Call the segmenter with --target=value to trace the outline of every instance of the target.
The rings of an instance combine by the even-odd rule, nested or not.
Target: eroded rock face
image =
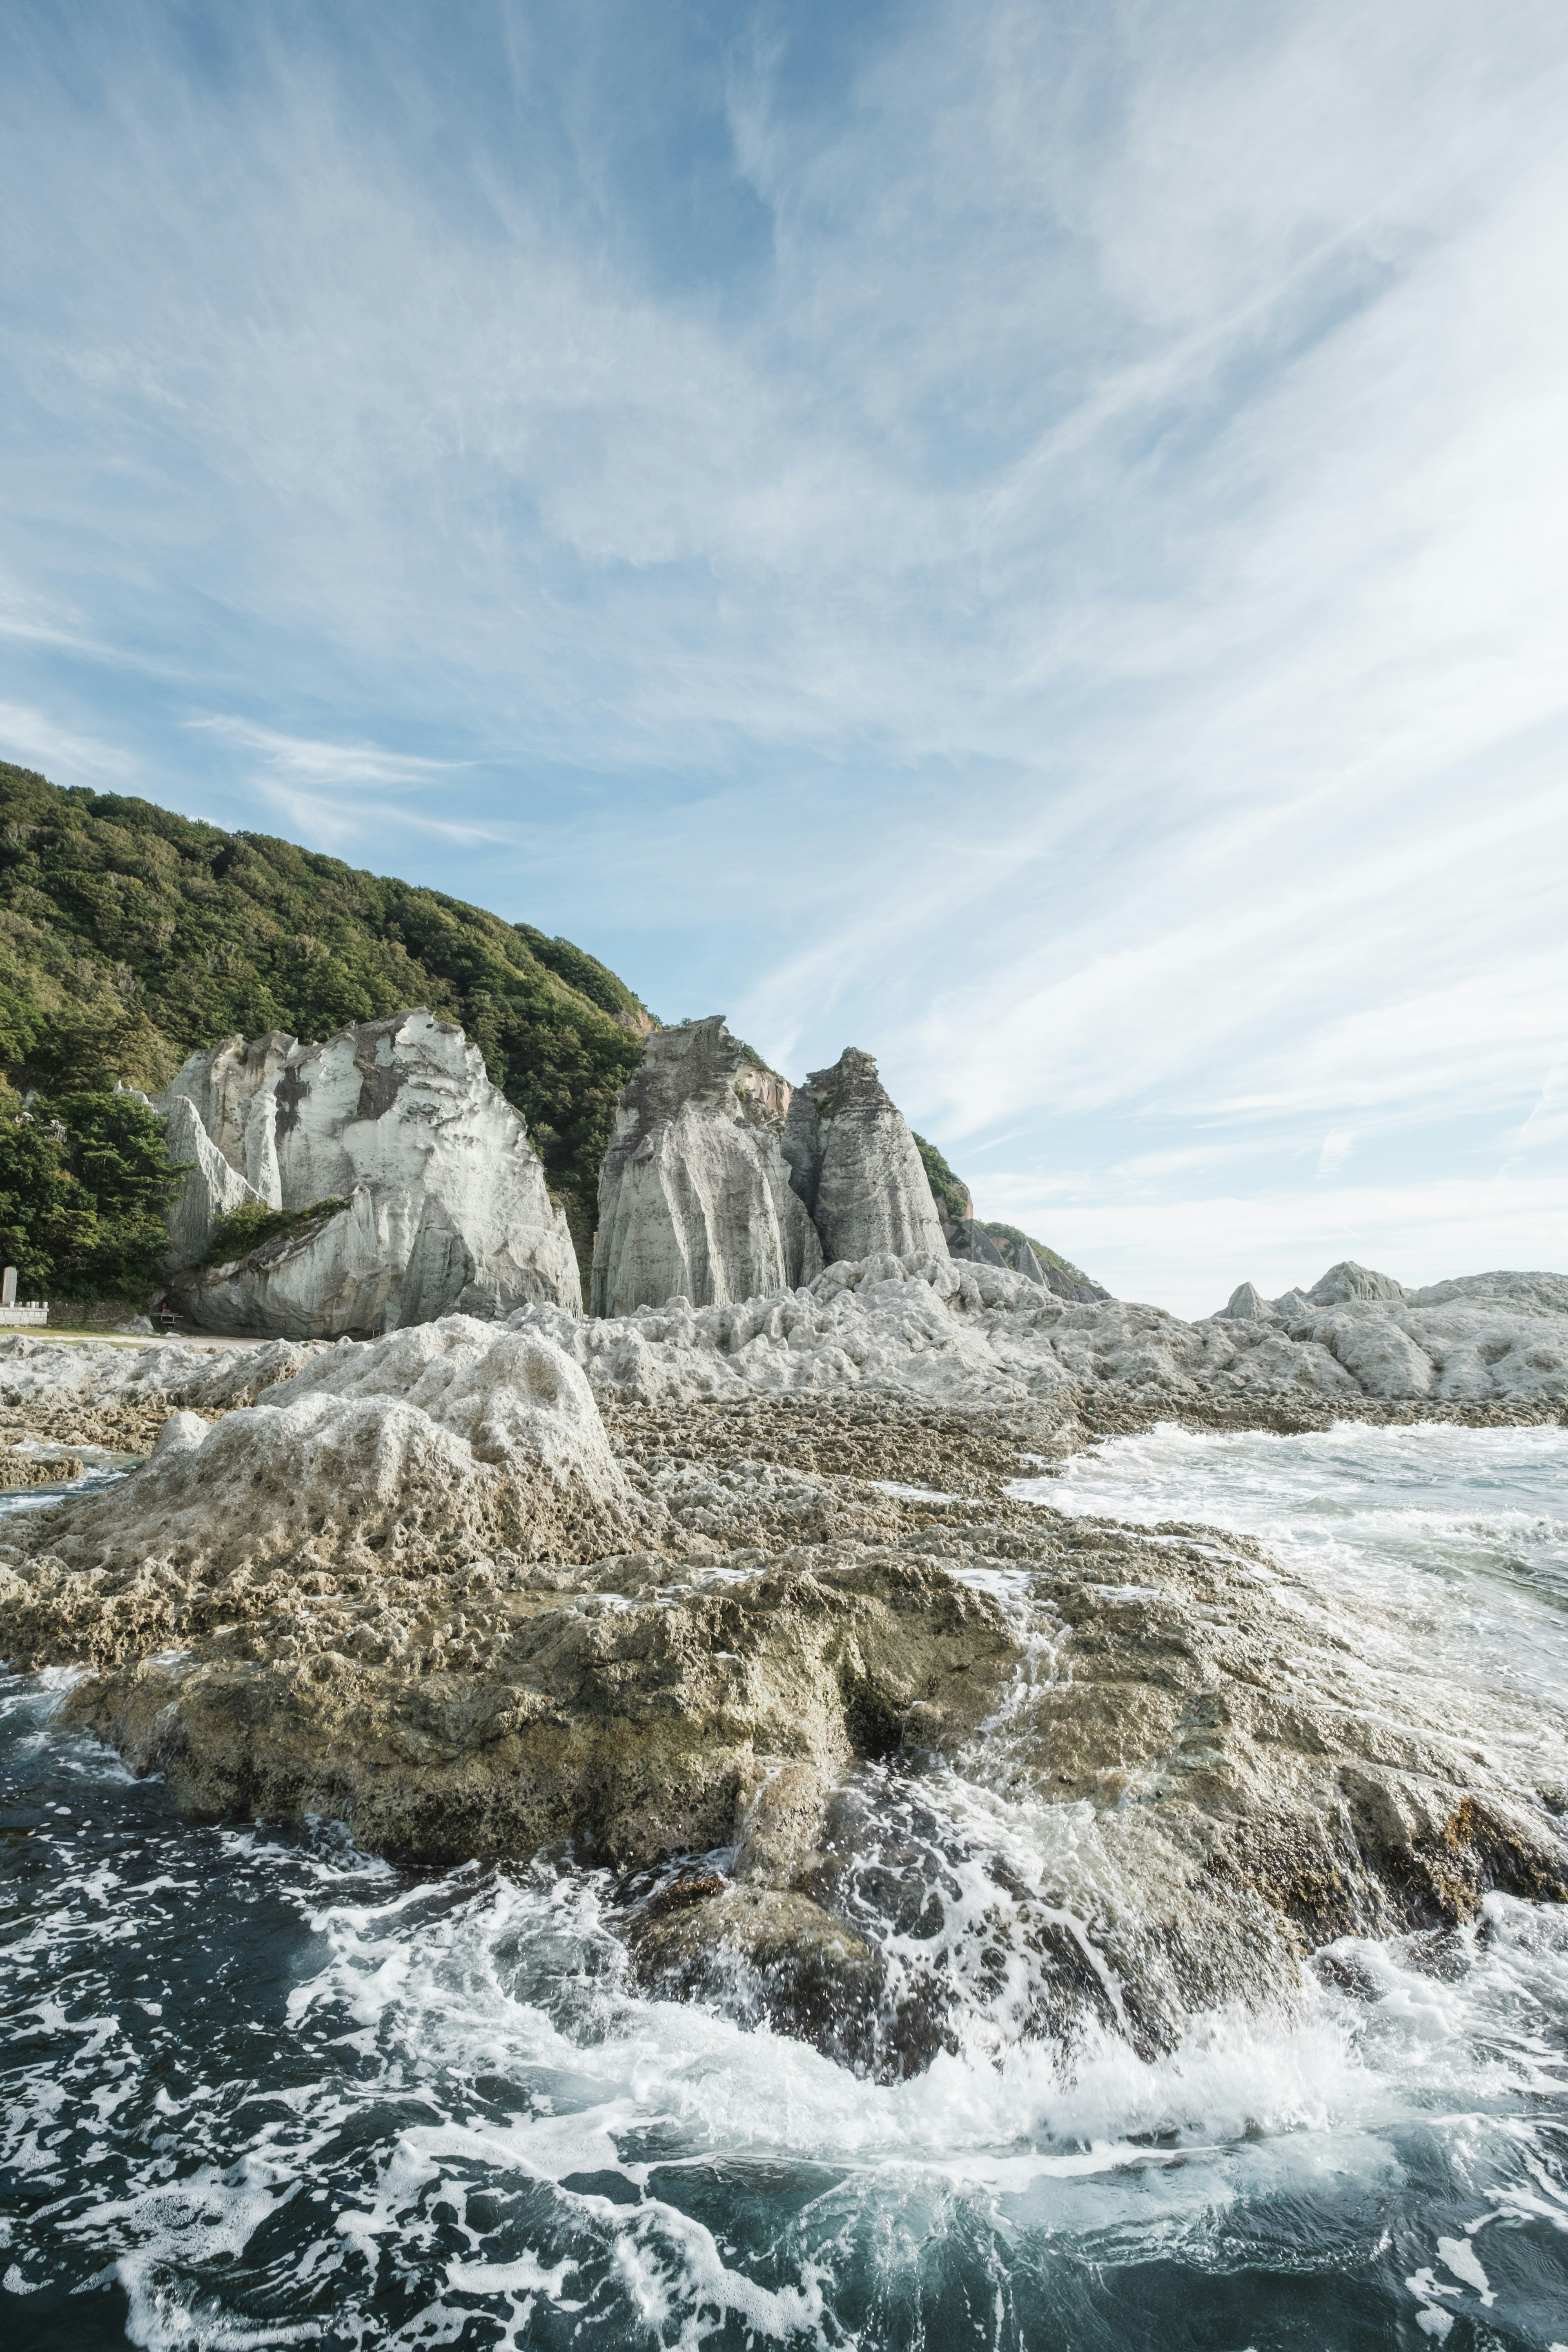
[[[795,1287],[821,1271],[822,1255],[816,1231],[791,1186],[780,1145],[792,1091],[731,1035],[721,1016],[652,1034],[637,1069],[619,1097],[615,1127],[601,1175],[592,1302],[595,1317],[616,1317],[677,1299],[703,1307]]]
[[[901,1115],[880,1083],[875,1059],[856,1048],[847,1048],[832,1068],[811,1074],[789,1104],[783,1141],[792,1183],[812,1216],[826,1263],[857,1261],[886,1252],[897,1256],[942,1255],[945,1248],[943,1229],[918,1149]]]
[[[1307,1297],[1317,1306],[1335,1305],[1359,1301],[1402,1301],[1405,1296],[1403,1286],[1392,1277],[1348,1260],[1336,1263],[1312,1287]]]
[[[38,1538],[83,1580],[174,1573],[209,1580],[265,1574],[277,1564],[342,1573],[396,1569],[408,1572],[476,1550],[526,1559],[574,1557],[647,1536],[661,1514],[634,1496],[610,1451],[590,1387],[573,1360],[535,1335],[452,1317],[362,1345],[344,1340],[210,1425],[195,1410],[177,1413],[128,1486],[85,1503]]]
[[[1568,1889],[1568,1753],[1561,1712],[1505,1689],[1437,1679],[1403,1619],[1369,1600],[1333,1602],[1247,1539],[1165,1528],[1159,1536],[1013,1507],[994,1518],[953,1509],[889,1543],[836,1535],[782,1552],[622,1553],[531,1576],[487,1560],[418,1568],[390,1544],[375,1574],[340,1544],[335,1571],[284,1557],[217,1579],[211,1562],[97,1575],[15,1550],[0,1572],[0,1641],[15,1656],[99,1659],[68,1707],[195,1810],[343,1817],[363,1845],[432,1860],[529,1853],[566,1841],[629,1872],[677,1871],[626,1888],[625,1930],[645,1982],[728,2001],[889,2075],[925,2063],[1011,1977],[1018,2030],[1068,2041],[1089,2023],[1155,2050],[1203,2010],[1288,1998],[1300,1956],[1335,1937],[1468,1919],[1488,1887],[1560,1899]],[[186,1454],[178,1431],[170,1454],[197,1465],[225,1424]],[[693,1413],[678,1449],[689,1465],[703,1426]],[[80,1506],[60,1505],[55,1532],[84,1522]]]
[[[1236,1288],[1217,1319],[1247,1321],[1268,1321],[1274,1319],[1275,1310],[1251,1282],[1244,1282]]]
[[[171,1264],[182,1268],[199,1265],[207,1253],[214,1229],[221,1220],[243,1206],[273,1206],[224,1155],[207,1135],[193,1102],[185,1096],[174,1096],[167,1101],[165,1140],[171,1159],[188,1169],[181,1189],[169,1204],[166,1213],[171,1243]]]
[[[879,1393],[975,1406],[1026,1403],[1070,1423],[1075,1413],[1099,1427],[1101,1403],[1245,1425],[1248,1415],[1275,1412],[1303,1427],[1335,1409],[1560,1409],[1568,1399],[1568,1318],[1545,1288],[1457,1293],[1432,1306],[1373,1299],[1309,1308],[1300,1317],[1216,1317],[1193,1325],[1157,1307],[1122,1301],[1067,1301],[1005,1267],[952,1261],[945,1252],[927,1258],[885,1256],[831,1265],[803,1289],[696,1310],[680,1298],[610,1321],[572,1322],[552,1308],[525,1309],[518,1318],[573,1352],[598,1392],[649,1402],[775,1394]]]
[[[536,1299],[581,1311],[576,1262],[563,1213],[552,1202],[523,1121],[487,1078],[481,1056],[458,1028],[420,1009],[345,1030],[323,1044],[301,1047],[278,1032],[247,1045],[237,1038],[188,1060],[161,1101],[169,1113],[171,1150],[195,1161],[170,1222],[174,1255],[170,1294],[204,1329],[261,1331],[294,1339],[373,1336],[453,1312],[496,1318]],[[203,1265],[215,1219],[247,1201],[300,1212],[336,1199],[347,1205],[270,1241],[233,1265]]]

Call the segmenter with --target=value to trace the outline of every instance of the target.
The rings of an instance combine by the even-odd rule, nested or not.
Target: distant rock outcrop
[[[171,1207],[171,1297],[204,1329],[258,1331],[293,1339],[370,1337],[453,1312],[494,1319],[536,1301],[581,1311],[581,1286],[566,1219],[551,1199],[521,1118],[489,1081],[480,1055],[457,1026],[421,1008],[346,1029],[323,1044],[302,1046],[277,1031],[248,1044],[237,1037],[188,1059],[163,1096],[173,1156],[191,1161],[184,1190]],[[242,1207],[296,1213],[292,1222],[232,1262],[208,1264],[215,1225]]]
[[[1339,1261],[1324,1274],[1307,1295],[1313,1304],[1321,1306],[1346,1304],[1355,1301],[1403,1301],[1406,1295],[1403,1286],[1391,1276],[1362,1266],[1354,1261]]]
[[[1215,1319],[1247,1321],[1266,1321],[1274,1319],[1276,1309],[1259,1292],[1252,1282],[1242,1282],[1233,1292],[1226,1307]]]
[[[794,1189],[781,1146],[793,1090],[731,1034],[721,1015],[653,1033],[633,1077],[622,1091],[601,1177],[591,1306],[595,1316],[619,1316],[682,1297],[695,1307],[742,1300],[808,1283],[821,1270],[823,1256],[816,1228]]]
[[[994,1222],[983,1223],[972,1218],[943,1224],[950,1255],[963,1262],[1004,1266],[1064,1299],[1082,1303],[1108,1300],[1110,1294],[1068,1261],[1016,1228]]]
[[[942,1227],[921,1157],[908,1125],[881,1084],[874,1058],[850,1046],[832,1068],[811,1074],[790,1103],[782,1143],[794,1187],[812,1216],[826,1263],[855,1261],[889,1252],[895,1256],[941,1255],[945,1249]]]

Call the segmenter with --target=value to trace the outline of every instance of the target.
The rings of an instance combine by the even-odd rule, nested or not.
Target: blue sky
[[[1025,1224],[1128,1295],[1205,1312],[1244,1277],[1275,1291],[1350,1254],[1416,1282],[1495,1265],[1568,1265],[1568,17],[1550,5],[123,5],[5,11],[0,755],[434,884],[590,947],[668,1019],[717,1009],[792,1076],[859,1044],[994,1214]]]

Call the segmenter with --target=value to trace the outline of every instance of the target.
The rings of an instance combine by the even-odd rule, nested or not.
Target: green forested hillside
[[[650,1019],[629,989],[578,947],[426,888],[374,876],[283,841],[187,820],[139,799],[55,786],[30,771],[0,762],[0,1072],[16,1089],[36,1088],[49,1101],[124,1081],[152,1092],[162,1086],[189,1052],[232,1034],[279,1028],[313,1041],[353,1023],[422,1003],[459,1023],[483,1054],[491,1078],[521,1110],[582,1250],[593,1228],[598,1171],[616,1092],[634,1068]]]

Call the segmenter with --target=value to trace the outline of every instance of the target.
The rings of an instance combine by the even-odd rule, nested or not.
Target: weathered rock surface
[[[194,1165],[172,1215],[171,1295],[201,1328],[270,1332],[295,1339],[374,1336],[453,1312],[498,1318],[535,1299],[579,1311],[582,1293],[565,1215],[551,1200],[523,1121],[488,1079],[481,1056],[458,1027],[419,1009],[348,1029],[321,1045],[303,1046],[276,1032],[247,1045],[237,1037],[187,1061],[161,1101],[169,1113],[171,1149]],[[347,1205],[281,1234],[231,1265],[203,1265],[216,1218],[247,1202],[300,1212],[336,1199]]]
[[[1427,1306],[1383,1298],[1310,1307],[1296,1320],[1229,1315],[1190,1325],[1159,1308],[1122,1301],[1068,1302],[1006,1268],[952,1261],[945,1253],[923,1260],[889,1256],[831,1265],[803,1289],[696,1310],[680,1299],[610,1321],[574,1323],[549,1309],[527,1309],[519,1319],[573,1352],[599,1392],[645,1401],[861,1391],[972,1404],[1031,1404],[1069,1423],[1110,1391],[1151,1412],[1205,1417],[1385,1406],[1561,1409],[1568,1396],[1568,1311],[1555,1307],[1552,1277],[1490,1277],[1479,1290],[1441,1285],[1443,1302]]]
[[[190,1098],[177,1095],[167,1102],[165,1140],[171,1159],[188,1169],[182,1188],[169,1204],[166,1215],[171,1242],[171,1263],[180,1267],[198,1265],[208,1251],[214,1228],[224,1218],[241,1207],[271,1205],[228,1160],[207,1134]]]
[[[1336,1305],[1363,1301],[1401,1300],[1406,1296],[1402,1286],[1392,1277],[1347,1260],[1337,1263],[1306,1294],[1315,1306]]]
[[[1321,1592],[1247,1540],[1209,1530],[1142,1532],[1013,1506],[990,1517],[940,1513],[890,1542],[839,1534],[787,1549],[622,1553],[546,1572],[386,1545],[374,1565],[340,1526],[331,1565],[302,1546],[217,1577],[211,1558],[94,1575],[59,1559],[84,1506],[54,1510],[53,1554],[13,1549],[0,1571],[0,1645],[26,1659],[96,1658],[68,1708],[197,1811],[340,1815],[363,1844],[430,1859],[528,1853],[568,1841],[631,1872],[689,1859],[658,1885],[628,1884],[626,1930],[645,1982],[723,1998],[889,2074],[924,2062],[1011,1970],[1032,2031],[1063,2036],[1090,2019],[1157,2047],[1195,2010],[1280,1997],[1301,1954],[1335,1937],[1468,1918],[1488,1886],[1560,1898],[1568,1889],[1568,1748],[1561,1713],[1508,1690],[1443,1680],[1404,1616]],[[642,1460],[644,1484],[679,1465],[721,1486],[700,1407],[660,1430],[674,1452]],[[260,1406],[199,1433],[171,1429],[170,1465],[199,1465],[227,1426],[287,1419]],[[799,1407],[752,1408],[747,1440],[763,1451],[769,1412],[787,1441]],[[332,1368],[379,1353],[352,1349],[321,1358],[316,1390],[351,1401]],[[868,1446],[899,1413],[885,1407],[864,1423]]]
[[[318,1346],[280,1341],[224,1349],[163,1339],[135,1349],[98,1339],[61,1344],[17,1334],[0,1339],[0,1436],[40,1438],[137,1454],[148,1453],[172,1409],[188,1407],[209,1416],[254,1401],[264,1389],[298,1372],[320,1350]]]
[[[1215,1318],[1246,1321],[1266,1321],[1274,1319],[1275,1310],[1251,1282],[1243,1282],[1232,1294],[1226,1307]]]
[[[943,1230],[922,1161],[909,1128],[879,1081],[875,1059],[860,1050],[847,1047],[832,1068],[811,1074],[789,1103],[783,1143],[793,1185],[812,1216],[826,1262],[855,1261],[883,1254],[939,1255],[944,1248]]]
[[[453,1316],[365,1344],[343,1341],[210,1425],[195,1412],[178,1412],[127,1487],[79,1502],[38,1537],[59,1559],[93,1576],[157,1574],[165,1567],[210,1579],[264,1573],[278,1561],[341,1572],[395,1567],[407,1570],[481,1550],[521,1560],[582,1556],[645,1536],[663,1515],[634,1495],[611,1453],[591,1390],[575,1363],[542,1339]]]
[[[780,1146],[792,1090],[730,1034],[722,1017],[715,1016],[652,1034],[635,1074],[622,1092],[600,1182],[600,1220],[595,1252],[592,1306],[595,1317],[620,1316],[679,1298],[701,1307],[795,1287],[819,1272],[823,1259],[816,1231],[793,1189]]]

